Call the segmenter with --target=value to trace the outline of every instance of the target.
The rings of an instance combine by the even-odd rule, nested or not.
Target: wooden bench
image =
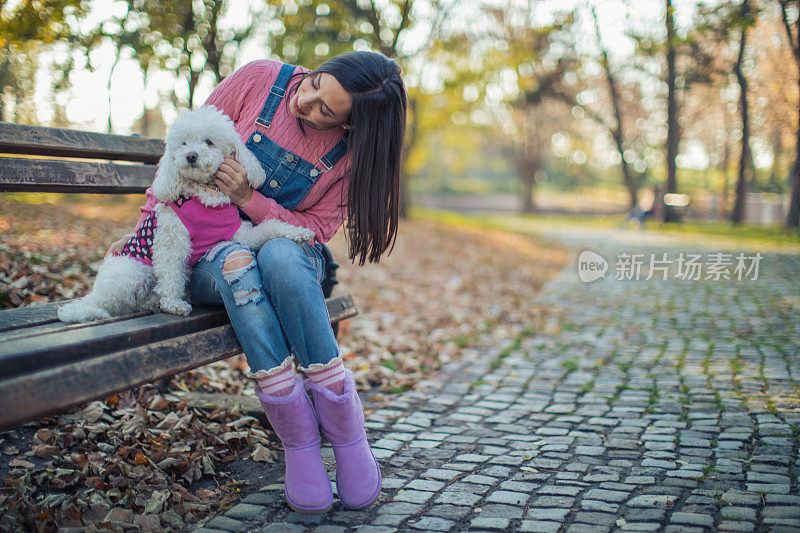
[[[223,307],[195,306],[191,314],[185,317],[159,313],[142,313],[86,324],[65,324],[56,319],[57,303],[0,311],[0,429],[10,428],[23,422],[72,408],[87,401],[97,399],[238,354],[242,351]],[[152,182],[164,146],[162,140],[5,123],[0,123],[0,193],[17,191],[126,194],[143,192]],[[334,331],[338,333],[338,322],[358,313],[349,295],[331,296],[338,266],[328,254],[328,268],[323,290]],[[120,235],[133,229],[120,227]]]

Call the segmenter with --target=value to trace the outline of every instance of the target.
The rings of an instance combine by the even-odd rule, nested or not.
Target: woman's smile
[[[291,102],[290,102],[293,107],[294,114],[299,118],[305,115],[299,107],[297,103],[297,96],[295,95]]]
[[[310,127],[318,129],[329,129],[343,124],[348,118],[352,104],[352,99],[333,75],[325,73],[315,73],[304,78],[300,83],[295,93],[288,102],[288,108],[291,114]]]

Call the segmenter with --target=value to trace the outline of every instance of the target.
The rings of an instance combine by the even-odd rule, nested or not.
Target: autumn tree
[[[549,118],[550,113],[542,108],[552,105],[552,87],[561,83],[565,72],[573,70],[578,57],[564,52],[570,48],[562,43],[571,40],[570,31],[574,18],[572,13],[559,13],[551,20],[540,23],[536,18],[536,7],[540,2],[530,0],[511,3],[502,8],[491,5],[484,5],[484,12],[490,17],[476,46],[485,50],[484,91],[491,89],[496,91],[513,81],[516,89],[507,95],[508,114],[498,120],[511,120],[503,129],[508,136],[511,157],[521,183],[523,212],[531,212],[534,208],[533,196],[537,177],[541,176],[548,158],[549,137],[557,130]]]
[[[753,14],[749,0],[742,0],[738,14],[739,18],[735,21],[739,27],[739,49],[733,71],[739,87],[739,107],[741,115],[741,129],[742,133],[738,175],[736,185],[736,197],[734,207],[731,216],[731,221],[737,223],[742,221],[744,217],[744,206],[746,187],[748,180],[755,180],[751,149],[751,126],[749,112],[749,94],[747,78],[743,69],[743,64],[747,48],[747,37],[749,29],[753,22]]]
[[[75,31],[75,26],[86,14],[89,5],[79,0],[52,0],[45,2],[36,2],[32,0],[23,0],[19,2],[0,2],[0,120],[23,120],[29,122],[35,119],[33,100],[35,76],[40,52],[42,48],[60,42],[68,41]],[[63,76],[56,76],[53,85],[65,84]],[[5,94],[7,94],[12,103],[11,109],[7,108]]]
[[[562,15],[570,31],[558,31],[551,35],[559,56],[548,55],[536,68],[530,69],[530,79],[523,79],[526,100],[529,104],[544,105],[564,105],[571,109],[579,108],[587,120],[591,121],[607,134],[618,154],[622,184],[628,192],[629,207],[633,207],[637,203],[639,189],[643,183],[646,169],[643,153],[646,143],[641,141],[644,133],[639,125],[648,114],[641,104],[643,100],[639,85],[620,66],[616,66],[603,40],[594,7]],[[584,25],[594,28],[596,51],[580,53],[577,28],[582,16]],[[587,65],[598,65],[600,74],[595,74]]]
[[[797,90],[800,73],[797,69],[785,68],[794,62],[793,54],[789,46],[781,20],[780,9],[777,4],[767,4],[764,8],[764,15],[760,17],[752,31],[753,39],[752,48],[756,73],[751,77],[752,93],[751,103],[754,116],[761,117],[762,124],[760,134],[770,147],[772,163],[766,185],[766,190],[777,193],[789,191],[790,161],[792,155],[791,144],[797,130],[797,109],[800,104],[800,95]]]
[[[691,28],[681,31],[675,25],[675,9],[672,0],[665,0],[662,29],[664,38],[659,37],[658,32],[630,33],[637,43],[637,54],[636,61],[641,73],[646,76],[653,65],[660,74],[658,80],[662,88],[657,97],[663,98],[666,123],[666,140],[663,146],[665,157],[666,176],[664,193],[678,193],[677,159],[680,149],[685,121],[682,116],[686,98],[693,86],[710,82],[715,56],[713,50],[708,49],[701,33],[696,32]],[[677,212],[669,206],[662,205],[661,215],[664,221],[675,221],[679,219]]]
[[[251,3],[245,23],[235,27],[225,16],[228,5],[221,0],[181,0],[166,2],[151,0],[125,0],[126,9],[122,14],[104,22],[83,39],[95,46],[106,39],[116,45],[116,61],[125,50],[129,50],[133,58],[138,62],[145,77],[155,69],[166,70],[174,73],[185,81],[187,90],[187,100],[181,103],[189,107],[193,107],[197,87],[203,75],[209,75],[214,86],[234,69],[237,52],[244,41],[253,35],[254,30],[264,23],[267,12],[255,3]]]
[[[781,17],[795,60],[795,68],[800,74],[800,0],[779,0],[781,11]],[[789,209],[786,220],[786,227],[800,227],[800,125],[797,130],[795,161],[791,173],[791,192]],[[798,106],[798,115],[800,118],[800,106]],[[800,89],[800,80],[798,84]]]
[[[667,87],[667,124],[666,161],[667,175],[665,193],[677,193],[677,169],[676,160],[678,153],[680,138],[680,128],[678,120],[677,79],[676,67],[677,39],[674,18],[674,9],[671,0],[665,0],[666,56],[666,63],[665,80]],[[675,220],[676,216],[670,206],[663,205],[663,220],[667,222]]]
[[[709,53],[709,59],[704,65],[704,77],[697,92],[694,86],[689,94],[699,93],[710,94],[702,89],[706,86],[717,88],[715,96],[717,101],[728,87],[735,87],[738,94],[739,149],[737,178],[735,184],[735,201],[730,216],[731,221],[735,223],[741,222],[744,217],[745,193],[755,185],[755,169],[751,147],[753,126],[750,108],[751,99],[750,86],[746,64],[750,57],[747,37],[756,21],[758,10],[753,8],[751,0],[730,0],[710,6],[701,6],[695,18],[695,24],[689,35],[691,39],[701,44]],[[697,104],[712,108],[721,104],[707,98]],[[727,144],[724,160],[730,156]],[[720,129],[718,124],[714,129]]]

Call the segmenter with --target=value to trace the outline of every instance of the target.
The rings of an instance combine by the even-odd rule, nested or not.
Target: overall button
[[[292,162],[296,159],[292,153],[286,155],[286,160],[291,163]]]
[[[310,172],[310,176],[312,177],[316,177],[319,173],[319,171],[315,168],[313,168]]]
[[[253,141],[256,143],[260,142],[261,138],[261,135],[257,133],[253,136]]]
[[[278,182],[274,179],[271,179],[269,183],[270,187],[275,188],[278,186]]]

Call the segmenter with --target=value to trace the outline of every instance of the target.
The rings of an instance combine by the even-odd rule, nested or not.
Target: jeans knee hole
[[[222,272],[223,277],[229,284],[241,279],[245,272],[255,267],[256,264],[254,255],[248,250],[236,250],[229,253],[226,257],[223,263]]]
[[[235,289],[233,292],[234,299],[236,306],[241,306],[245,305],[249,303],[258,303],[263,299],[263,295],[261,291],[257,289]]]

